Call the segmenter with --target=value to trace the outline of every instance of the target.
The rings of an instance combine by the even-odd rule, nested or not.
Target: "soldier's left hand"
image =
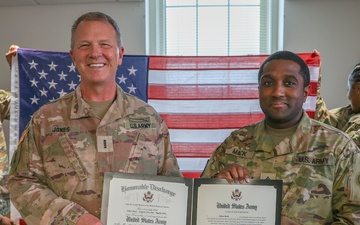
[[[3,225],[15,225],[14,221],[9,218],[4,216],[4,218],[3,216],[0,224]]]
[[[248,183],[250,182],[250,177],[246,169],[243,167],[239,165],[235,164],[229,164],[218,173],[217,178],[225,178],[230,184],[233,183],[243,183],[244,181]]]

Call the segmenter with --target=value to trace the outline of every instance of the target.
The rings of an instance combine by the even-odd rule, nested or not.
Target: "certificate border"
[[[192,206],[192,195],[193,183],[192,179],[188,179],[180,177],[161,176],[157,175],[138,174],[134,174],[115,172],[105,172],[104,175],[103,191],[102,198],[101,220],[104,225],[108,224],[107,223],[107,214],[108,210],[109,198],[110,183],[112,179],[131,179],[138,180],[140,184],[143,180],[151,181],[155,183],[158,182],[181,183],[188,187],[187,213],[186,224],[190,224],[191,220]]]
[[[250,180],[249,184],[245,182],[241,184],[230,184],[233,185],[248,185],[273,186],[276,190],[276,205],[275,220],[275,224],[273,225],[281,225],[281,221],[282,199],[282,189],[283,181],[281,180]],[[215,185],[224,184],[229,184],[226,179],[208,178],[202,178],[198,179],[194,179],[193,192],[193,204],[192,221],[192,225],[196,225],[197,221],[198,195],[198,191],[199,187],[203,184],[211,184]]]

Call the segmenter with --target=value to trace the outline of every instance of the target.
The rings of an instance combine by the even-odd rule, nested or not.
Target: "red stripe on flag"
[[[193,172],[183,171],[182,174],[185,178],[200,178],[200,177],[202,173],[202,171],[200,172]]]
[[[317,96],[317,92],[318,82],[310,82],[310,87],[309,91],[308,96]]]
[[[160,114],[162,118],[166,121],[167,126],[171,129],[236,129],[245,126],[263,119],[265,115],[262,113],[252,114]]]
[[[256,56],[218,56],[150,56],[149,61],[149,69],[152,70],[207,70],[213,69],[215,70],[224,69],[258,69],[262,63],[269,55],[258,55]]]
[[[315,111],[306,111],[306,112],[310,118],[314,119],[315,117]]]
[[[172,142],[172,149],[176,157],[191,158],[206,158],[210,157],[213,151],[218,147],[220,143],[182,143]]]
[[[312,53],[297,53],[297,55],[301,57],[307,64],[309,66],[313,66],[320,67],[321,58],[318,52],[313,51]]]

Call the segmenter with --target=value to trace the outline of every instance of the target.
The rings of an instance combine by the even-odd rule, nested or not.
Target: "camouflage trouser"
[[[8,215],[10,211],[10,201],[8,200],[0,200],[0,214],[3,215]]]

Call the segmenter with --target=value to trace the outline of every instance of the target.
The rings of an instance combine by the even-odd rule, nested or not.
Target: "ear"
[[[74,54],[72,50],[69,51],[71,52],[69,52],[71,57],[74,64],[75,67],[76,65],[75,58]]]
[[[118,65],[119,67],[122,63],[123,58],[124,54],[124,48],[122,45],[119,50],[119,56]]]
[[[304,96],[304,101],[303,102],[305,103],[310,90],[310,85],[304,88],[304,94],[303,92]]]
[[[356,82],[354,86],[354,89],[357,95],[360,95],[360,83],[358,82]]]

